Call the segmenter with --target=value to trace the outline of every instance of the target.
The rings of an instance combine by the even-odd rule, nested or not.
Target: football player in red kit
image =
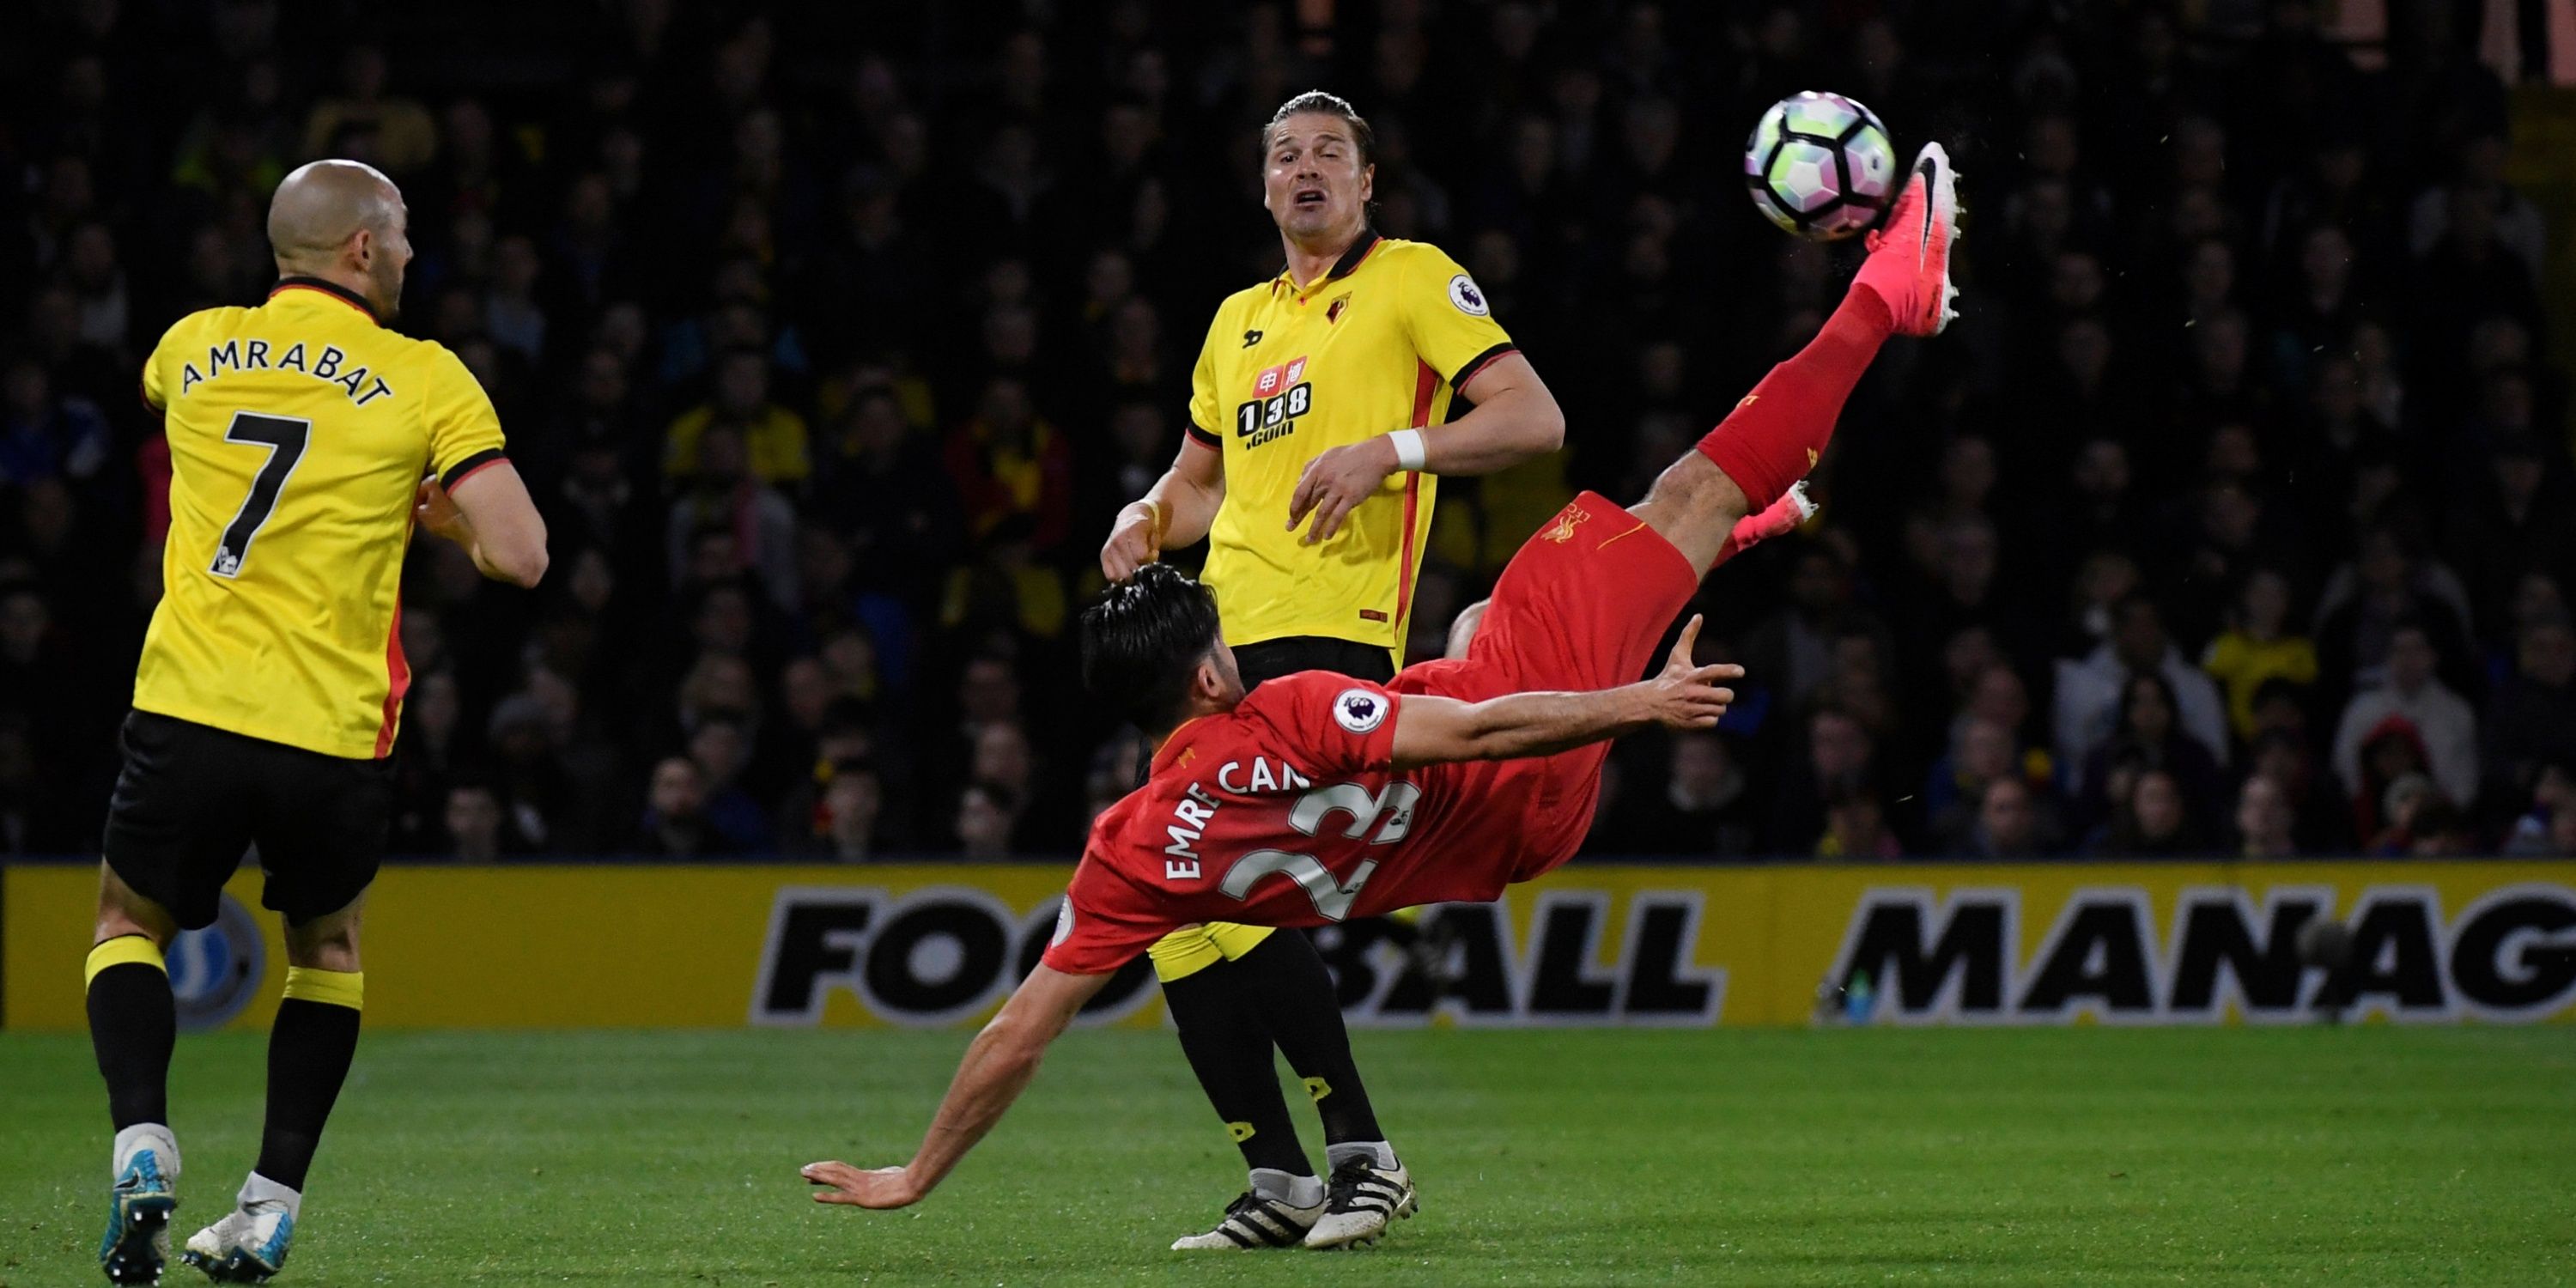
[[[1741,543],[1736,530],[1748,515],[1767,518],[1823,451],[1845,398],[1889,334],[1935,335],[1952,317],[1948,254],[1956,231],[1955,177],[1939,144],[1927,145],[1844,301],[1810,344],[1770,373],[1632,508],[1586,492],[1531,538],[1503,572],[1463,657],[1418,663],[1385,687],[1322,671],[1277,678],[1246,695],[1205,588],[1170,569],[1149,565],[1082,615],[1085,682],[1161,737],[1148,783],[1100,817],[1074,877],[1054,939],[1037,968],[972,1043],[912,1162],[871,1171],[829,1161],[804,1168],[819,1201],[882,1209],[910,1205],[932,1190],[1024,1090],[1046,1048],[1116,969],[1169,931],[1204,920],[1305,927],[1432,902],[1490,899],[1565,862],[1590,827],[1609,739],[1647,727],[1706,728],[1722,715],[1739,668],[1693,664],[1694,617],[1659,675],[1632,683],[1707,571]]]

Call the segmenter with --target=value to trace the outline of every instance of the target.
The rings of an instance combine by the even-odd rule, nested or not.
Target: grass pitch
[[[2576,1282],[2576,1029],[2349,1029],[1727,1032],[1362,1032],[1357,1039],[1382,1115],[1422,1185],[1425,1213],[1359,1254],[1167,1254],[1172,1236],[1208,1225],[1243,1177],[1167,1033],[1081,1033],[1064,1040],[1022,1106],[926,1205],[897,1214],[813,1206],[794,1169],[821,1156],[879,1165],[908,1156],[964,1041],[956,1033],[380,1034],[367,1038],[317,1167],[287,1284],[340,1285],[1423,1284],[2291,1283],[2488,1285]],[[0,1286],[89,1284],[107,1171],[104,1101],[82,1036],[0,1036]],[[178,1236],[221,1214],[256,1151],[264,1044],[256,1034],[182,1039],[172,1106],[186,1161]]]

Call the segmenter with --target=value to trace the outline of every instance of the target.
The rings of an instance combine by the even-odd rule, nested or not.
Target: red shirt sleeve
[[[1395,719],[1400,700],[1398,695],[1377,684],[1327,671],[1307,671],[1264,682],[1237,708],[1236,716],[1268,726],[1274,746],[1305,774],[1316,781],[1391,770]]]
[[[1068,888],[1053,936],[1041,959],[1050,969],[1073,974],[1102,974],[1117,970],[1181,924],[1155,912],[1138,891],[1096,858],[1086,854]]]

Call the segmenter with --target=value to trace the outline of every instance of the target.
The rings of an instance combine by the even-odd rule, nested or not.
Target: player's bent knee
[[[177,932],[176,918],[158,903],[134,890],[102,861],[100,894],[92,942],[101,943],[121,937],[138,936],[148,939],[160,948],[166,948]]]
[[[352,925],[345,932],[315,937],[289,934],[286,953],[290,966],[332,972],[355,972],[363,969],[356,926]]]
[[[291,923],[285,928],[286,954],[291,966],[334,972],[356,972],[362,968],[360,950],[360,899],[338,911],[298,924]]]
[[[1645,500],[1627,509],[1675,547],[1701,572],[1712,566],[1734,524],[1747,512],[1748,501],[1741,487],[1703,454],[1690,450],[1659,475]]]
[[[1630,510],[1652,523],[1655,517],[1642,512],[1649,508],[1707,519],[1741,517],[1749,505],[1742,488],[1710,459],[1696,450],[1685,452],[1657,476],[1644,501]]]

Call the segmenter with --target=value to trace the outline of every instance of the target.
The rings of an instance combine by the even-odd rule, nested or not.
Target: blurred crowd
[[[397,852],[425,856],[1070,855],[1090,814],[1134,785],[1142,748],[1082,696],[1069,636],[1111,518],[1177,451],[1205,321],[1225,293],[1278,272],[1279,242],[1257,199],[1258,127],[1295,91],[1333,88],[1376,126],[1378,230],[1437,243],[1466,264],[1569,415],[1567,452],[1493,480],[1445,486],[1413,635],[1423,657],[1535,522],[1578,486],[1630,497],[1822,320],[1856,252],[1792,241],[1759,219],[1740,190],[1741,140],[1766,104],[1801,88],[1838,89],[1875,108],[1904,152],[1939,137],[1967,175],[1962,321],[1939,343],[1892,345],[1855,399],[1817,485],[1823,517],[1710,578],[1705,653],[1752,669],[1720,731],[1622,745],[1591,850],[1696,857],[2576,853],[2576,507],[2565,378],[2543,362],[2542,214],[2509,184],[2506,83],[2477,56],[2476,5],[2391,0],[2384,44],[2330,42],[2312,4],[2071,4],[1784,6],[1450,0],[1245,4],[725,5],[658,0],[377,9],[261,0],[36,0],[0,54],[0,321],[0,853],[93,853],[142,627],[157,594],[168,455],[134,393],[139,358],[187,310],[259,300],[273,276],[262,225],[275,181],[306,158],[362,158],[403,185],[416,247],[400,327],[453,347],[490,390],[552,531],[553,573],[534,595],[484,583],[459,550],[422,539],[407,569],[402,643],[416,673],[398,751]]]

